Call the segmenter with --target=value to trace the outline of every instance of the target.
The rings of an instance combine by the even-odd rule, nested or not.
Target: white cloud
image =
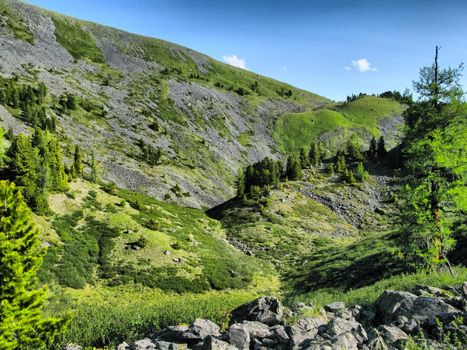
[[[241,58],[234,54],[235,55],[226,55],[222,57],[225,62],[233,66],[238,67],[243,69],[247,69],[246,67],[246,63],[245,59]]]
[[[352,62],[352,66],[357,68],[360,72],[364,73],[370,71],[377,71],[377,68],[371,67],[371,63],[365,58],[360,58],[362,59],[353,60]],[[348,67],[343,68],[348,71],[348,69],[346,69],[351,67],[346,66]]]

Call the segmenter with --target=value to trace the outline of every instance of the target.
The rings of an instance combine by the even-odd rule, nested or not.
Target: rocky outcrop
[[[463,286],[446,290],[425,286],[419,286],[414,293],[399,291],[385,290],[373,305],[348,308],[343,302],[336,302],[326,305],[313,317],[300,318],[299,313],[285,312],[279,300],[273,297],[261,297],[234,310],[231,314],[231,324],[222,334],[219,326],[208,320],[198,319],[188,326],[173,326],[162,330],[151,337],[136,341],[130,345],[124,342],[118,346],[118,350],[186,349],[205,350],[272,349],[347,350],[379,350],[404,349],[408,341],[417,342],[429,349],[465,349],[462,344],[467,344],[467,281]],[[302,303],[293,310],[302,310],[307,307]],[[70,344],[66,349],[80,349],[77,345]],[[287,322],[299,318],[294,322]]]

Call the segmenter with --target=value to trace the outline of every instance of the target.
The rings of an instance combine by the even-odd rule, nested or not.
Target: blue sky
[[[79,0],[74,1],[52,0],[28,0],[27,2],[76,17],[108,25],[132,32],[163,39],[189,47],[222,61],[226,60],[238,65],[244,64],[246,68],[336,100],[342,100],[349,94],[361,92],[375,93],[396,89],[403,91],[418,75],[419,68],[432,62],[435,45],[441,45],[440,60],[442,66],[454,66],[467,60],[467,0],[384,0],[307,0],[233,0],[229,1],[215,0]],[[467,80],[464,76],[462,83],[467,90]]]

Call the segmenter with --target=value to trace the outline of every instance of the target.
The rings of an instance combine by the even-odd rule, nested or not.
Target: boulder
[[[398,348],[402,346],[404,342],[408,340],[408,336],[405,332],[398,328],[394,326],[382,325],[380,325],[377,329],[381,337],[387,345],[391,348]]]
[[[209,336],[213,336],[215,337],[220,336],[220,327],[214,323],[209,320],[200,319],[196,319],[190,326],[172,326],[165,329],[160,332],[156,335],[158,340],[174,343],[184,343],[189,345],[193,345],[200,342],[205,338]]]
[[[373,329],[368,332],[368,341],[367,343],[369,350],[389,350],[388,346],[377,329]]]
[[[128,343],[124,342],[122,343],[117,346],[117,350],[128,350],[130,349],[130,345]]]
[[[203,339],[208,336],[220,336],[220,327],[211,321],[210,320],[200,319],[196,319],[190,327],[192,332],[199,335],[201,339]]]
[[[290,341],[290,338],[287,333],[284,326],[280,325],[277,325],[272,327],[271,326],[270,330],[272,333],[274,338],[278,340],[279,343],[286,344]]]
[[[148,338],[144,338],[146,339],[139,340],[134,342],[131,348],[133,350],[156,350],[156,345]]]
[[[272,336],[272,332],[270,331],[268,326],[262,323],[255,321],[243,321],[241,325],[243,326],[245,330],[249,333],[250,337],[250,339],[259,339],[266,338]]]
[[[236,323],[240,323],[244,321],[257,321],[265,324],[269,326],[277,325],[282,323],[283,312],[283,308],[280,302],[277,298],[268,296],[264,297],[261,297],[249,303],[240,306],[231,313],[231,324]]]
[[[348,350],[358,350],[359,348],[359,342],[355,336],[352,332],[345,332],[340,334],[336,337],[332,339],[332,349],[339,350],[343,349]]]
[[[418,297],[412,293],[386,290],[378,299],[375,304],[377,308],[377,317],[380,322],[384,324],[392,324],[399,318],[403,316],[407,318],[409,322],[414,321],[421,324],[434,325],[435,319],[439,318],[447,322],[460,312],[459,310],[438,298],[428,297]]]
[[[203,341],[192,348],[195,350],[237,350],[237,348],[224,341],[218,339],[209,335],[209,336],[205,337]]]
[[[462,286],[462,293],[464,298],[467,299],[467,282],[464,282]]]
[[[334,302],[324,306],[325,311],[329,312],[336,313],[345,309],[346,309],[345,304],[342,302]]]
[[[228,334],[229,343],[239,349],[249,349],[250,345],[250,336],[249,332],[245,329],[243,325],[239,324],[233,324],[229,327]]]
[[[299,320],[296,325],[294,325],[287,327],[287,332],[290,339],[290,347],[294,349],[303,348],[307,344],[311,342],[318,334],[319,328],[326,325],[326,321],[322,319],[316,317],[303,319]]]

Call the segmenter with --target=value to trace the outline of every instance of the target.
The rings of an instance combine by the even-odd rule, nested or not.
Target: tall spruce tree
[[[374,136],[373,136],[371,140],[370,140],[368,153],[368,157],[370,160],[375,161],[377,160],[377,142]]]
[[[30,211],[24,202],[21,193],[16,189],[14,184],[6,181],[0,181],[0,306],[0,348],[5,350],[24,349],[44,349],[51,343],[56,335],[64,328],[66,321],[52,318],[46,318],[42,310],[46,300],[46,288],[37,289],[37,273],[42,263],[43,252],[38,234],[38,230],[32,220]]]
[[[310,164],[309,157],[309,153],[305,147],[303,147],[300,149],[300,153],[299,158],[303,169],[304,168],[308,168]]]
[[[309,158],[310,162],[313,167],[317,167],[320,165],[321,159],[321,148],[319,144],[320,143],[312,142],[310,147],[309,154]]]
[[[286,176],[288,180],[299,180],[302,176],[302,170],[301,166],[300,161],[293,156],[289,156],[287,161],[286,170]]]
[[[81,150],[78,144],[77,146],[76,144],[74,152],[74,157],[72,167],[72,173],[73,177],[81,177],[83,173],[83,167]]]
[[[52,137],[48,142],[45,160],[50,172],[48,187],[51,191],[64,191],[68,189],[67,175],[66,176],[62,159],[61,151],[57,141],[55,137]]]
[[[384,161],[385,157],[386,159],[387,152],[385,144],[385,141],[383,136],[380,136],[377,146],[377,157],[379,161]]]

